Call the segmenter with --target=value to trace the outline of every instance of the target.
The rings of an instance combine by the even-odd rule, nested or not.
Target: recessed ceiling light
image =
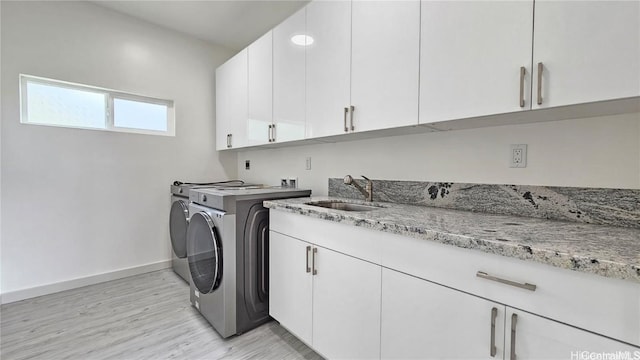
[[[308,46],[314,43],[314,39],[310,36],[302,34],[298,34],[291,37],[291,41],[296,45],[303,46]]]

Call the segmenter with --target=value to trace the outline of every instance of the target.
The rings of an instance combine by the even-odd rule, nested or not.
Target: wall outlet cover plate
[[[510,153],[509,167],[514,168],[525,168],[527,164],[527,144],[510,144]]]

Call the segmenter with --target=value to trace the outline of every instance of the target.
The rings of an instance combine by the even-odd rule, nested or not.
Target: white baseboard
[[[169,268],[173,265],[171,260],[162,261],[143,265],[85,277],[49,284],[9,292],[0,294],[0,303],[5,304],[36,297],[95,284],[141,274]]]

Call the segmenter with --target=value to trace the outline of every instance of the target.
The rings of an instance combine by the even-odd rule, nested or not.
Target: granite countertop
[[[640,229],[585,224],[523,217],[487,214],[483,213],[390,203],[367,203],[363,201],[330,197],[312,197],[264,201],[265,207],[351,225],[438,242],[455,246],[552,265],[557,267],[640,283]],[[362,212],[351,212],[306,205],[308,201],[334,200],[382,207],[377,210]]]

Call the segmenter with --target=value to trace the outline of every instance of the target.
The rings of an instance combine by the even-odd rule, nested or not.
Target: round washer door
[[[190,273],[194,284],[200,293],[207,294],[212,292],[219,287],[222,275],[222,252],[221,243],[215,226],[209,215],[203,212],[199,212],[191,216],[187,234],[187,255]]]
[[[186,243],[188,224],[189,224],[188,213],[189,213],[187,204],[182,200],[173,201],[170,212],[170,237],[173,250],[175,255],[179,258],[184,258],[187,256],[186,247]]]

